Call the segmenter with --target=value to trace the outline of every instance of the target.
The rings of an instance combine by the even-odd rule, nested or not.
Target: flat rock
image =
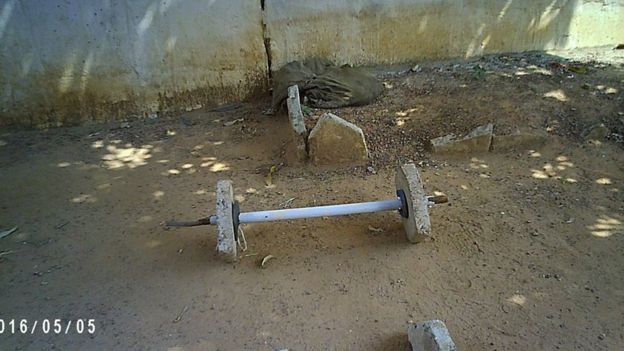
[[[365,165],[368,159],[368,152],[363,132],[359,127],[338,117],[330,113],[322,115],[316,125],[310,133],[308,139],[309,155],[311,160],[318,165],[342,164]]]
[[[437,320],[431,320],[412,324],[408,328],[408,338],[413,351],[458,351],[452,339],[444,322]]]
[[[592,140],[601,141],[605,140],[610,133],[610,131],[603,123],[599,123],[586,128],[582,134],[583,138],[587,141]]]
[[[431,146],[434,153],[473,153],[488,152],[490,149],[492,141],[493,129],[493,124],[490,123],[486,125],[477,127],[464,137],[460,139],[456,139],[455,135],[452,134],[436,138],[431,140]]]
[[[510,134],[500,135],[493,135],[492,140],[492,151],[505,151],[525,149],[536,149],[547,143],[550,139],[550,137],[547,133],[538,131],[518,131]]]

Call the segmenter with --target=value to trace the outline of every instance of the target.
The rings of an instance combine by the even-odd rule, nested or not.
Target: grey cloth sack
[[[272,111],[277,111],[282,107],[288,96],[287,90],[289,86],[298,85],[301,98],[307,97],[307,105],[317,108],[337,108],[347,106],[365,105],[373,102],[381,93],[383,89],[381,82],[361,68],[356,68],[345,65],[339,67],[334,65],[330,60],[316,58],[303,61],[293,61],[284,66],[275,73],[273,83]]]

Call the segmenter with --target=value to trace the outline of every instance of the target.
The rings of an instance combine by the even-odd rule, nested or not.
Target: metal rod
[[[247,223],[264,222],[318,217],[348,215],[353,214],[369,213],[393,210],[399,210],[401,206],[401,201],[398,197],[397,199],[391,200],[358,203],[289,209],[248,212],[239,214],[239,223]],[[165,222],[167,226],[176,227],[188,227],[206,225],[216,225],[218,221],[216,214],[193,221],[186,222],[173,220]],[[427,199],[431,205],[444,203],[448,202],[448,198],[444,195],[428,196]]]
[[[240,224],[247,223],[266,222],[273,221],[299,219],[331,216],[335,216],[396,210],[400,209],[401,205],[401,200],[398,198],[391,200],[346,204],[299,208],[239,213],[239,220]]]
[[[199,219],[194,221],[180,221],[172,220],[165,222],[166,226],[173,227],[189,227],[207,225],[215,225],[216,223],[216,216],[212,216],[208,217]]]

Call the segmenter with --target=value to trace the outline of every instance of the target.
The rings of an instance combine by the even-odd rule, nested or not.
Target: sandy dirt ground
[[[95,333],[44,334],[39,328],[32,334],[0,335],[1,350],[410,350],[405,331],[410,321],[443,319],[460,350],[624,350],[624,156],[621,137],[624,132],[624,60],[612,52],[607,64],[590,53],[577,63],[546,54],[500,55],[474,60],[422,64],[414,70],[377,70],[387,85],[382,97],[374,105],[333,111],[363,128],[371,151],[370,167],[323,168],[285,163],[288,135],[286,116],[263,116],[268,99],[225,112],[195,111],[168,118],[36,131],[5,130],[0,136],[0,230],[18,226],[18,231],[0,240],[0,318],[29,320],[61,319],[64,325],[77,319],[95,319]],[[215,227],[165,229],[161,222],[170,219],[194,219],[214,213],[216,180],[230,178],[244,210],[316,205],[392,198],[396,166],[411,159],[418,164],[428,192],[440,191],[448,195],[450,202],[430,210],[435,241],[415,245],[407,242],[396,212],[244,226],[248,249],[237,264],[222,263],[215,254]],[[453,132],[459,134],[490,121],[500,133],[526,128],[549,132],[549,143],[535,148],[450,157],[431,154],[425,149],[429,139]],[[580,135],[588,125],[603,122],[613,133],[602,143],[587,143]],[[264,178],[272,165],[281,165],[267,188]],[[276,257],[262,269],[258,263],[268,254]],[[311,125],[322,111],[308,110]]]

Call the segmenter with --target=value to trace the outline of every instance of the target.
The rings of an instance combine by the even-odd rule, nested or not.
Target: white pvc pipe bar
[[[299,219],[319,217],[347,215],[354,214],[379,212],[393,210],[399,210],[401,206],[401,201],[399,197],[393,200],[389,200],[359,203],[300,208],[261,211],[253,212],[240,213],[239,220],[240,224],[247,223],[266,222],[273,221]]]

